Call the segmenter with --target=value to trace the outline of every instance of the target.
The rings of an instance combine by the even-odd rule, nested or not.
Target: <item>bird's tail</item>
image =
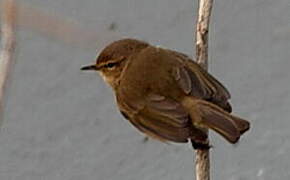
[[[194,125],[198,127],[203,127],[211,129],[215,131],[221,135],[227,140],[231,143],[235,143],[239,140],[240,136],[250,128],[250,124],[249,122],[238,117],[232,115],[225,111],[221,108],[213,104],[206,101],[200,100],[195,100],[190,104],[192,105],[189,111]]]

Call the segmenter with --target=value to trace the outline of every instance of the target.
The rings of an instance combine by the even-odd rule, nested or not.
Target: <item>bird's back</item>
[[[164,49],[150,46],[137,54],[132,56],[128,65],[125,70],[124,74],[122,76],[121,86],[126,87],[126,91],[131,93],[131,95],[142,96],[146,95],[149,92],[158,94],[175,99],[181,95],[181,91],[173,77],[174,71],[173,67],[177,67],[182,65],[180,61],[176,60],[176,58],[170,55],[168,51]]]

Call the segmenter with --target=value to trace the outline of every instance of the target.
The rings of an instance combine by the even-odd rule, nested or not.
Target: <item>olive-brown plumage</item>
[[[178,52],[153,46],[141,41],[132,39],[124,39],[112,43],[103,50],[97,59],[96,64],[81,68],[84,70],[98,70],[104,79],[113,89],[115,93],[118,106],[122,114],[138,129],[149,136],[156,138],[162,141],[187,142],[189,139],[196,143],[201,143],[207,138],[206,129],[212,129],[218,133],[231,143],[236,143],[242,134],[249,129],[249,122],[230,114],[231,107],[228,101],[230,95],[224,86],[187,56]]]

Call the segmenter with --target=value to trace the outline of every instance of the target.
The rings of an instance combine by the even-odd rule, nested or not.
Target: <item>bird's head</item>
[[[114,88],[115,88],[118,83],[120,79],[120,77],[125,67],[129,61],[129,59],[132,55],[149,46],[150,45],[146,43],[138,40],[130,39],[124,39],[113,42],[105,48],[104,49],[97,58],[96,63],[92,65],[82,67],[81,70],[90,70],[99,71],[104,80]]]

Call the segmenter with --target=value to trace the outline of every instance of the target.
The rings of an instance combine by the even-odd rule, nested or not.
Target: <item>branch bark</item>
[[[196,29],[196,59],[197,63],[201,65],[204,69],[208,70],[208,40],[209,26],[210,18],[213,2],[213,0],[199,0],[199,6],[197,22]],[[196,160],[195,164],[196,180],[210,180],[210,153],[209,149],[196,149]],[[209,145],[209,140],[207,140],[207,144]]]
[[[15,19],[15,7],[14,0],[3,0],[1,6],[1,13],[2,11],[1,18],[1,23],[2,21],[1,28],[1,39],[0,62],[0,107],[2,107],[3,103],[3,97],[5,84],[7,80],[7,76],[11,62],[12,56],[14,51],[15,41],[14,29]]]
[[[213,3],[213,0],[199,0],[199,10],[197,23],[196,30],[196,55],[197,61],[200,65],[206,69],[208,68],[208,38],[209,26],[211,11]]]

